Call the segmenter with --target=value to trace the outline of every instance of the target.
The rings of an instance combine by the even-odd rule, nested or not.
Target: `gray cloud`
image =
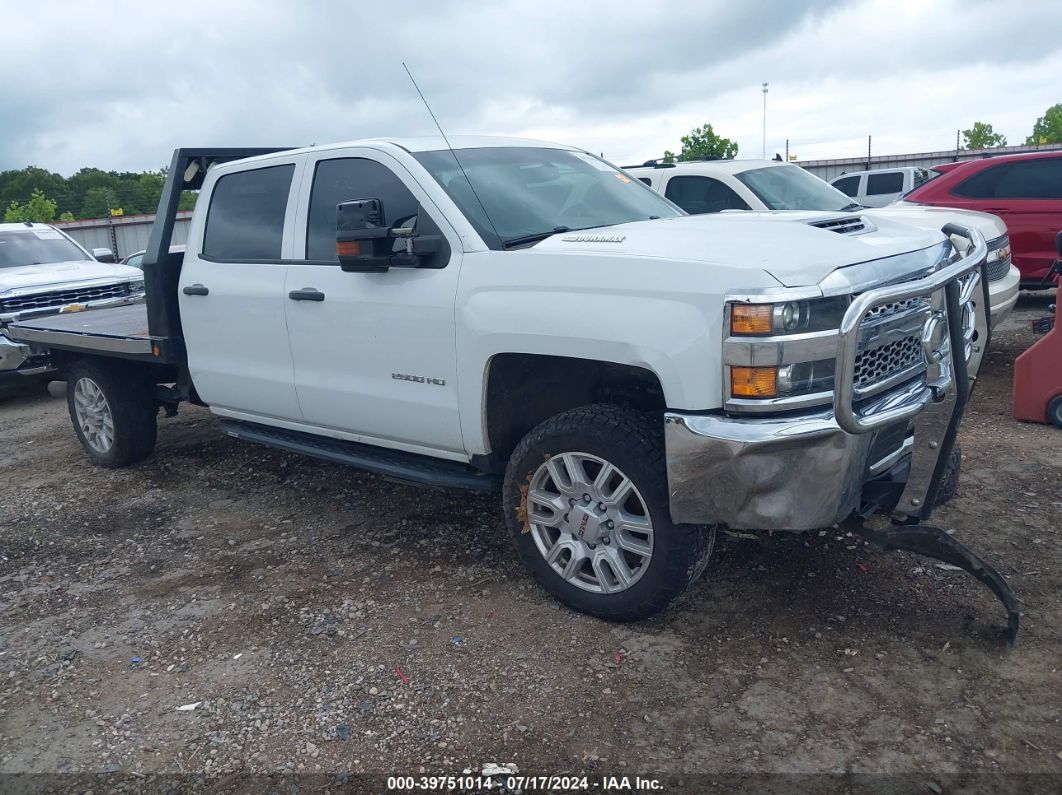
[[[67,173],[85,165],[122,169],[156,168],[176,145],[298,145],[368,136],[429,134],[435,130],[400,66],[407,61],[448,132],[545,135],[589,147],[620,161],[657,155],[695,124],[707,121],[740,142],[745,155],[759,154],[760,80],[770,79],[769,146],[774,150],[789,137],[809,152],[843,148],[872,131],[887,145],[930,148],[976,118],[992,121],[1015,139],[1025,134],[1038,113],[1061,98],[1053,94],[1062,8],[1053,2],[1015,4],[862,0],[858,2],[590,2],[406,3],[384,6],[335,2],[260,2],[153,4],[46,4],[25,15],[7,15],[0,33],[0,67],[12,77],[0,91],[0,169],[35,164]]]

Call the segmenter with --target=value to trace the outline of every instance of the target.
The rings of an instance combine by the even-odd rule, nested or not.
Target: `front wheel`
[[[150,384],[138,377],[138,373],[116,363],[86,359],[74,364],[67,377],[67,396],[69,413],[81,445],[93,463],[110,468],[124,467],[145,459],[154,450],[157,430],[157,406],[152,396]]]
[[[714,541],[714,528],[673,524],[670,517],[662,427],[637,412],[599,405],[569,410],[546,421],[527,434],[512,454],[506,473],[503,498],[507,521],[520,556],[538,582],[557,599],[576,610],[612,621],[638,621],[660,612],[694,582],[705,569]]]

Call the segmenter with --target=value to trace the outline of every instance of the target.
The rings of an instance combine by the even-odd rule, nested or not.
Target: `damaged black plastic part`
[[[1008,623],[1006,636],[1008,649],[1014,646],[1019,628],[1020,610],[1019,601],[1001,574],[993,567],[940,528],[924,525],[905,525],[879,530],[868,527],[858,518],[846,523],[846,530],[888,551],[906,550],[937,559],[965,570],[987,587],[996,595],[1007,611]]]

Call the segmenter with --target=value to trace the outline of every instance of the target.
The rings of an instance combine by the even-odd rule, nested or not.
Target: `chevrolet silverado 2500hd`
[[[969,389],[966,365],[988,338],[981,273],[987,250],[979,232],[955,227],[936,233],[882,219],[872,230],[849,233],[839,212],[689,216],[651,189],[600,158],[571,147],[512,139],[472,138],[375,140],[291,150],[176,150],[144,262],[147,304],[16,323],[17,336],[47,346],[66,372],[70,413],[82,446],[94,463],[114,467],[136,463],[153,451],[158,407],[172,413],[184,399],[208,406],[231,436],[360,466],[406,482],[501,491],[504,512],[520,556],[543,587],[575,609],[613,620],[636,620],[661,610],[702,573],[717,527],[808,531],[884,511],[907,526],[930,515]],[[180,190],[201,188],[183,254],[168,251]],[[906,527],[886,543],[914,549],[917,528]],[[947,235],[962,234],[971,243],[961,256]]]
[[[56,228],[42,223],[0,223],[0,390],[46,376],[51,369],[44,350],[37,346],[12,342],[2,331],[6,324],[21,319],[55,313],[70,305],[105,305],[132,301],[143,297],[143,277],[138,270],[109,262],[100,262],[72,239]]]

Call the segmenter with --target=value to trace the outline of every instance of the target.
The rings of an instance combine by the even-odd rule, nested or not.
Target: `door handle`
[[[289,291],[289,298],[298,301],[312,301],[321,302],[325,300],[325,294],[317,289],[310,287]]]
[[[191,296],[205,296],[209,294],[209,289],[201,283],[188,285],[183,288],[183,294]]]

